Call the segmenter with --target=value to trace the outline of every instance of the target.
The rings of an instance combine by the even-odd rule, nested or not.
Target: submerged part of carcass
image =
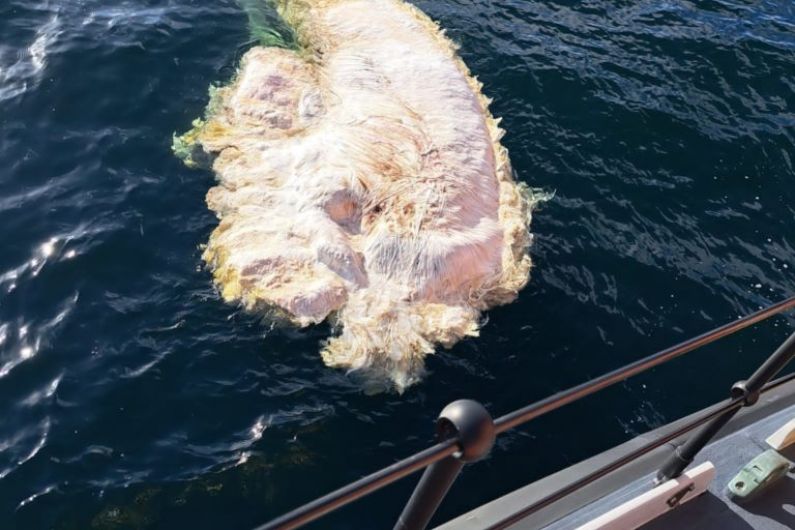
[[[417,9],[399,0],[277,1],[282,16],[296,30],[297,50],[255,47],[245,55],[233,84],[214,91],[207,118],[176,142],[179,149],[210,155],[220,184],[209,191],[206,202],[221,220],[203,254],[225,299],[255,311],[275,311],[301,327],[332,317],[341,330],[323,348],[322,358],[329,365],[391,378],[399,390],[416,381],[423,371],[423,358],[440,344],[449,347],[465,336],[477,336],[481,311],[512,301],[527,281],[531,264],[527,251],[530,201],[524,189],[513,181],[507,153],[499,142],[503,132],[488,111],[488,99],[438,27]]]

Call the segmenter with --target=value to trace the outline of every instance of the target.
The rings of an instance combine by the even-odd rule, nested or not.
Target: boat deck
[[[716,475],[709,488],[707,493],[682,505],[649,524],[642,526],[643,530],[665,530],[675,528],[702,530],[720,529],[725,530],[787,530],[795,528],[795,479],[789,476],[757,498],[739,506],[727,497],[727,485],[740,469],[752,459],[770,447],[765,444],[766,438],[795,416],[795,405],[731,434],[707,447],[693,464],[710,461],[716,468]],[[549,530],[563,530],[574,529],[610,509],[649,490],[654,477],[652,473],[592,504],[581,509],[546,527]],[[795,454],[784,454],[792,459]]]
[[[763,397],[756,406],[743,410],[695,460],[694,465],[709,461],[716,467],[716,476],[706,493],[676,508],[642,528],[646,530],[681,528],[701,530],[786,530],[795,528],[795,475],[790,474],[757,498],[739,505],[728,499],[726,487],[729,482],[745,464],[768,448],[765,439],[795,416],[795,383],[789,383]],[[572,530],[617,506],[651,489],[656,471],[673,446],[667,445],[513,525],[512,529]],[[440,527],[439,530],[471,530],[488,528],[552,491],[557,489],[684,422],[686,418],[632,440],[620,446],[493,501]],[[781,453],[795,461],[795,446]]]

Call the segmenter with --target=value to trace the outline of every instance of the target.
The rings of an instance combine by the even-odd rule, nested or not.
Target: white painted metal
[[[715,466],[710,462],[706,462],[686,472],[681,476],[666,482],[643,494],[625,503],[581,526],[576,530],[634,530],[705,492],[710,483],[715,478]]]
[[[766,443],[776,450],[781,450],[795,443],[795,419],[793,419],[780,428],[766,439]]]

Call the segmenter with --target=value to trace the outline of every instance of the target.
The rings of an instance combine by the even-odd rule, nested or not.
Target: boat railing
[[[262,526],[256,530],[286,530],[298,528],[420,470],[426,469],[395,525],[395,530],[422,530],[426,527],[465,464],[477,461],[488,455],[498,435],[622,381],[779,314],[795,308],[794,296],[591,380],[509,413],[494,420],[483,406],[472,400],[459,400],[443,408],[436,425],[437,443],[430,447],[300,507]],[[698,453],[741,408],[755,404],[760,395],[795,379],[795,374],[773,380],[795,355],[795,332],[747,379],[733,384],[729,399],[689,418],[685,423],[555,491],[492,524],[487,530],[504,529],[652,451],[700,427],[702,428],[673,451],[662,465],[657,475],[658,482],[678,477],[693,460]]]

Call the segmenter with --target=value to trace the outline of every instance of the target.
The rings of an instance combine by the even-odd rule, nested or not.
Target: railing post
[[[733,409],[714,419],[684,443],[676,448],[657,473],[656,482],[661,483],[679,476],[693,461],[696,456],[740,409]],[[763,387],[795,357],[795,333],[792,333],[787,339],[751,376],[748,380],[735,383],[732,388],[732,398],[744,398],[744,406],[750,406],[756,403]]]
[[[424,473],[395,525],[394,530],[424,530],[459,474],[464,464],[482,459],[489,453],[494,443],[496,434],[492,417],[480,403],[470,400],[458,400],[445,407],[436,422],[436,434],[439,441],[454,437],[458,438],[460,451],[428,467]]]

